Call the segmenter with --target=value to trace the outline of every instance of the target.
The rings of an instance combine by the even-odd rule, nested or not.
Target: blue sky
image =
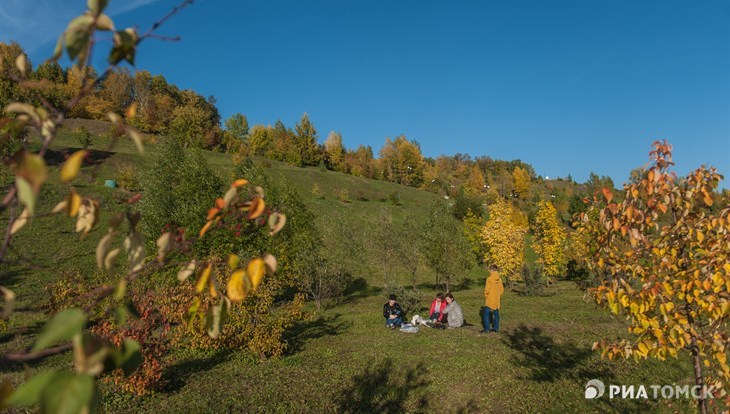
[[[177,85],[216,97],[223,118],[240,111],[253,123],[273,124],[278,118],[291,127],[306,111],[324,139],[330,130],[340,131],[347,146],[370,145],[377,151],[386,137],[402,134],[419,142],[426,156],[461,153],[527,161],[541,176],[571,176],[583,182],[591,171],[612,177],[619,187],[632,168],[645,164],[652,140],[667,139],[674,145],[677,172],[683,174],[704,163],[716,166],[725,175],[730,174],[730,1],[455,1],[241,1],[201,0],[162,27],[160,34],[183,36],[179,44],[152,40],[139,51],[136,68],[162,74]],[[81,0],[0,1],[0,41],[17,40],[29,51],[32,62],[40,62],[51,53],[56,37],[70,18],[86,4]],[[162,0],[111,1],[110,11],[118,28],[136,24],[144,29],[178,2]],[[97,54],[99,66],[105,56]]]

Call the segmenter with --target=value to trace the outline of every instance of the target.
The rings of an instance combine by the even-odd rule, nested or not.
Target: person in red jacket
[[[447,306],[444,295],[442,293],[438,293],[432,302],[429,313],[429,319],[434,322],[442,322],[444,315],[444,310]]]

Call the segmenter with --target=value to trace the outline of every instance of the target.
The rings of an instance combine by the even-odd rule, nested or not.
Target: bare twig
[[[65,344],[46,349],[42,351],[31,352],[29,348],[23,351],[9,353],[0,358],[0,366],[8,364],[8,363],[13,364],[34,360],[62,353],[72,349],[72,344]]]

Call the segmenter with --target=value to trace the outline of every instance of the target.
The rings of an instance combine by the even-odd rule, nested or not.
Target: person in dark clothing
[[[405,315],[401,307],[397,302],[396,295],[391,294],[387,303],[384,304],[383,309],[383,315],[386,320],[386,326],[390,329],[394,329],[401,326]]]

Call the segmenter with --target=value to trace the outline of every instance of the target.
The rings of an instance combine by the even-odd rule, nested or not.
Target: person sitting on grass
[[[405,315],[402,309],[398,303],[396,295],[391,294],[387,303],[384,304],[383,309],[383,315],[386,320],[386,326],[390,329],[394,329],[401,326]]]
[[[484,293],[485,295],[485,306],[483,310],[482,321],[484,330],[480,333],[493,332],[499,332],[499,321],[500,317],[499,310],[501,306],[500,301],[501,296],[504,292],[504,285],[498,272],[499,268],[495,265],[490,265],[489,269],[490,273],[486,280]]]
[[[449,328],[451,329],[460,327],[464,325],[464,320],[463,313],[461,307],[455,300],[451,292],[446,294],[445,300],[447,304],[446,309],[445,307],[444,312]]]
[[[444,311],[447,305],[445,301],[445,297],[442,293],[438,293],[432,302],[429,313],[429,319],[434,323],[441,322],[443,321]]]

